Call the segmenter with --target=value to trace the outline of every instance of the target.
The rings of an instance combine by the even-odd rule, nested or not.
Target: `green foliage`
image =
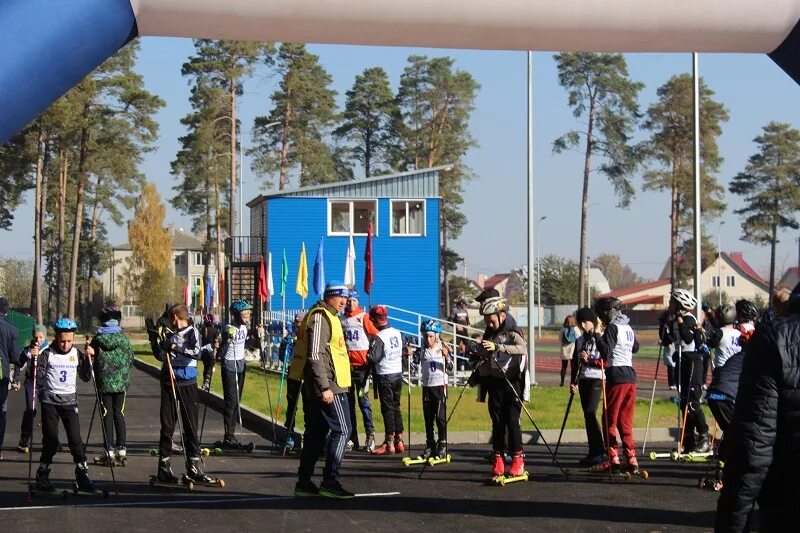
[[[720,289],[714,288],[703,293],[702,297],[702,301],[707,302],[714,308],[718,307],[721,301],[722,305],[733,303],[728,294],[724,290],[720,292]]]
[[[628,265],[623,265],[619,255],[604,253],[597,256],[592,259],[591,266],[600,269],[606,278],[612,290],[632,286],[644,282],[644,278],[639,275]]]
[[[679,244],[677,251],[677,278],[680,286],[688,286],[693,285],[695,266],[695,241],[693,237],[688,237]],[[701,272],[712,265],[717,258],[718,251],[716,245],[707,232],[703,232],[701,239]]]
[[[578,285],[579,279],[578,264],[572,260],[553,255],[549,255],[541,258],[540,273],[542,304],[548,305],[575,304],[579,289]]]
[[[0,295],[6,298],[11,308],[29,308],[31,301],[31,294],[34,264],[32,260],[23,260],[12,258],[0,258]]]
[[[743,197],[746,206],[734,212],[742,217],[742,237],[745,241],[771,246],[770,281],[770,295],[775,288],[775,248],[779,229],[798,229],[797,212],[800,207],[800,132],[788,124],[773,121],[763,127],[762,133],[753,140],[758,146],[758,152],[750,157],[744,171],[736,175],[730,183],[730,192]]]
[[[346,138],[350,143],[351,158],[363,167],[365,176],[369,177],[386,169],[396,142],[396,138],[393,126],[397,120],[399,111],[396,100],[390,88],[388,76],[383,68],[379,67],[366,68],[363,73],[356,76],[353,86],[346,94],[347,100],[340,125],[333,133],[338,138]]]
[[[32,171],[36,156],[36,132],[29,128],[10,138],[4,145],[0,145],[0,188],[3,192],[3,200],[0,204],[0,229],[10,229],[14,219],[14,211],[18,206],[24,191],[34,186],[34,179]]]
[[[281,191],[288,186],[290,170],[296,170],[299,176],[299,186],[305,186],[335,181],[339,175],[331,150],[324,140],[336,117],[335,91],[329,87],[333,81],[330,75],[319,63],[319,57],[308,52],[303,44],[283,43],[277,53],[275,68],[281,79],[278,90],[271,95],[272,107],[268,115],[255,117],[252,135],[255,146],[249,153],[254,156],[252,171],[264,178],[267,187],[273,186],[267,177],[278,172],[278,187]]]
[[[449,291],[448,299],[452,302],[461,297],[465,298],[468,302],[474,299],[474,297],[478,295],[478,289],[469,279],[459,276],[452,275],[449,279]]]

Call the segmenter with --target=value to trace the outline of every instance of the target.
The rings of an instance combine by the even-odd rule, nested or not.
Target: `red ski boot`
[[[493,455],[493,466],[491,471],[491,475],[494,479],[494,477],[503,476],[505,472],[505,465],[504,454],[501,452],[495,451]]]
[[[509,472],[509,477],[515,477],[523,475],[525,469],[524,458],[525,456],[522,450],[514,452],[511,465]]]
[[[405,446],[403,440],[403,433],[402,432],[395,434],[394,441],[394,447],[395,451],[399,454],[403,454],[405,450]]]
[[[391,455],[395,453],[394,439],[394,435],[390,434],[386,434],[386,439],[382,445],[374,449],[372,452],[373,455]]]

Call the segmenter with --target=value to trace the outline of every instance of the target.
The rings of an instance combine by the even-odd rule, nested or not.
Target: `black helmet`
[[[755,320],[758,316],[758,310],[754,304],[751,301],[744,299],[736,301],[735,308],[739,319],[745,321],[751,321]]]
[[[729,304],[725,304],[717,308],[716,313],[716,317],[717,321],[720,326],[733,324],[736,320],[737,314],[737,310],[733,305]]]
[[[623,303],[617,297],[601,297],[595,302],[594,309],[600,319],[607,324],[612,321],[620,315]]]

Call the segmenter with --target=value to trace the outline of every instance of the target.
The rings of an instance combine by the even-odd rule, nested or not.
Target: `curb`
[[[278,442],[285,442],[287,430],[285,426],[269,417],[242,404],[242,425],[247,429],[256,433],[272,443],[273,431]],[[491,439],[491,430],[448,432],[448,444],[488,444]],[[558,441],[559,429],[548,429],[541,431],[522,431],[523,444],[554,444]],[[647,443],[678,441],[680,434],[679,428],[673,427],[650,428]],[[224,407],[224,399],[220,394],[198,389],[201,401],[208,402],[209,407],[221,413]],[[584,429],[566,429],[560,441],[565,444],[586,444],[586,434]],[[160,380],[160,368],[135,358],[133,366]],[[406,436],[406,440],[412,443],[425,443],[425,433],[414,432]],[[634,438],[638,443],[644,441],[645,428],[634,428]],[[293,436],[296,443],[301,442],[302,430],[296,426]],[[523,418],[523,425],[527,419]],[[362,433],[360,437],[366,438]]]

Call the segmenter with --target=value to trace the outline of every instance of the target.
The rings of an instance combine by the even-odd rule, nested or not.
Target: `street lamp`
[[[722,307],[722,292],[721,273],[722,267],[721,252],[722,254],[721,245],[721,229],[725,222],[723,219],[718,226],[718,284],[719,302],[719,306]]]
[[[539,229],[540,223],[547,219],[547,216],[543,216],[536,222],[536,275],[537,305],[536,309],[538,326],[538,336],[540,339],[542,334],[541,329],[541,276],[541,266],[540,243]]]

